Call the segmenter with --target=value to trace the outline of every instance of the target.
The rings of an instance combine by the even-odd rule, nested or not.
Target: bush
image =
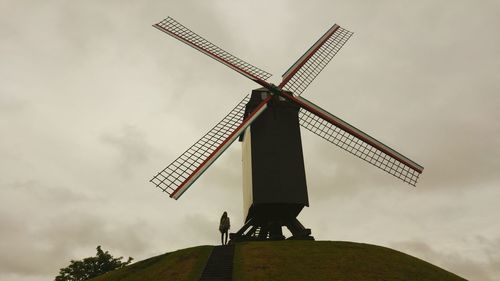
[[[97,246],[97,253],[95,257],[89,257],[82,260],[71,260],[69,267],[61,268],[58,276],[56,276],[55,281],[84,281],[95,277],[110,271],[124,267],[132,262],[133,258],[129,257],[126,262],[122,262],[123,257],[115,258],[107,251],[105,253],[101,248],[101,246]]]

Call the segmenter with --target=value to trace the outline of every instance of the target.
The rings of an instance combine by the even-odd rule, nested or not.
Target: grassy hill
[[[418,281],[459,281],[464,279],[452,273],[419,259],[388,248],[361,243],[328,241],[279,241],[277,242],[246,242],[237,244],[235,251],[234,262],[233,280],[238,281],[256,280],[260,281],[273,280],[299,281],[308,280],[348,281],[353,280],[372,281],[401,281],[405,280]],[[94,281],[165,281],[176,280],[197,281],[214,246],[200,246],[165,254],[135,263],[122,269],[107,273],[91,280]]]

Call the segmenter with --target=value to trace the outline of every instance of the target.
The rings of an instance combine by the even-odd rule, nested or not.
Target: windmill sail
[[[294,101],[302,107],[299,113],[299,122],[301,126],[352,154],[362,159],[409,184],[415,186],[419,176],[423,171],[423,167],[365,133],[307,100],[301,97],[295,97],[285,94],[289,99]]]
[[[170,17],[167,18],[152,26],[168,34],[186,44],[196,49],[235,70],[241,74],[260,84],[271,76],[271,74],[252,65],[236,57],[220,48],[192,31]]]
[[[213,128],[169,165],[150,180],[154,184],[173,198],[178,199],[254,120],[268,107],[268,103],[273,97],[277,100],[285,98],[300,106],[299,121],[300,125],[316,134],[377,167],[410,184],[415,186],[419,176],[423,171],[423,167],[365,133],[300,96],[309,85],[349,39],[353,33],[335,24],[303,55],[283,74],[281,83],[277,86],[264,81],[272,75],[232,55],[193,32],[173,19],[169,17],[153,26],[231,68],[268,89],[270,93],[252,112],[245,117],[245,106],[249,101],[249,96],[245,97],[236,107]]]
[[[301,95],[309,85],[324,68],[350,38],[353,33],[335,24],[303,55],[284,73],[282,77],[283,79],[279,86],[279,88],[292,92],[296,95]]]
[[[154,184],[175,199],[179,198],[203,173],[238,137],[267,107],[267,104],[271,97],[264,100],[244,119],[245,107],[249,100],[247,95],[235,108],[214,127],[180,156],[150,180]]]

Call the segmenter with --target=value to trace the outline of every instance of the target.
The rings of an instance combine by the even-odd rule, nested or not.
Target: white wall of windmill
[[[243,173],[242,171],[243,187],[243,216],[244,220],[246,220],[248,213],[250,207],[251,207],[253,200],[253,192],[252,173],[251,138],[251,126],[249,125],[245,131],[243,140],[242,145],[242,165]]]

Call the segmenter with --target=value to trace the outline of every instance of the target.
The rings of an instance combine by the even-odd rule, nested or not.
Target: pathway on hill
[[[200,281],[232,281],[233,261],[234,249],[234,245],[226,245],[224,246],[218,246],[214,247],[212,252],[208,260],[204,270],[201,276]]]

